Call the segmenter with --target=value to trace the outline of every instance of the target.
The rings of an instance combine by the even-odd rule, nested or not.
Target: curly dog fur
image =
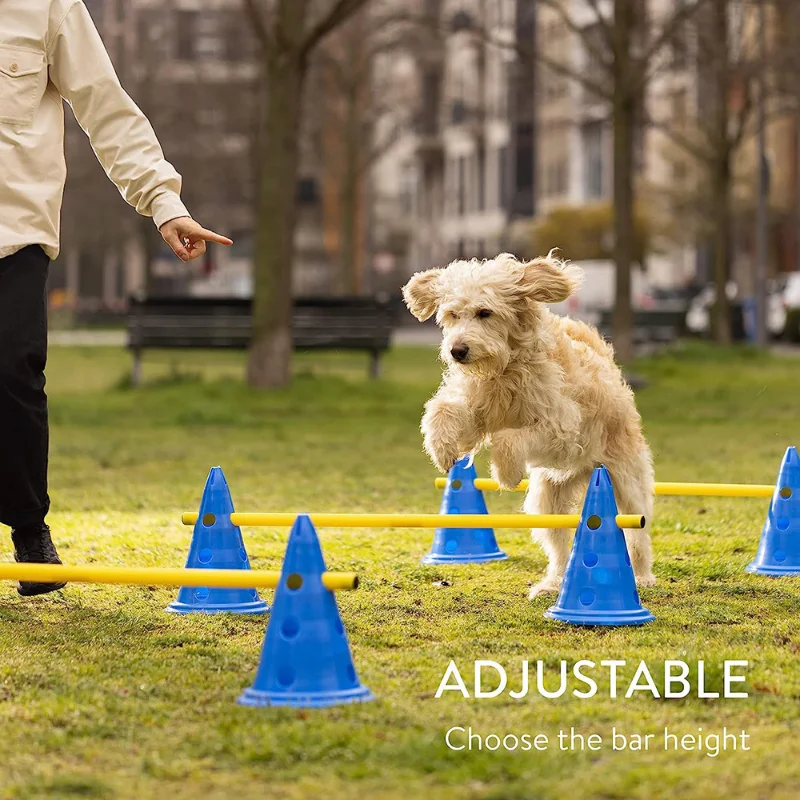
[[[545,304],[563,301],[580,287],[581,271],[551,255],[525,263],[506,253],[489,260],[454,261],[447,267],[416,273],[402,291],[411,314],[424,321],[434,315],[443,332],[440,356],[446,367],[440,387],[426,405],[421,425],[425,449],[438,469],[446,473],[460,457],[490,446],[493,477],[505,488],[513,488],[528,473],[531,483],[524,505],[526,513],[573,513],[579,509],[593,468],[603,462],[611,472],[620,513],[644,513],[649,521],[653,504],[654,477],[652,460],[632,393],[614,359],[613,349],[589,324],[553,314]],[[532,536],[542,544],[549,561],[545,578],[531,590],[531,597],[559,589],[570,550],[571,530],[536,530]],[[654,584],[649,528],[624,532],[638,585]]]

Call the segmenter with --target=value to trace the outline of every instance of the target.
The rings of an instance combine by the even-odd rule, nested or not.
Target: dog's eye
[[[488,309],[482,309],[477,312],[477,317],[483,319],[489,318],[492,314],[492,311]]]

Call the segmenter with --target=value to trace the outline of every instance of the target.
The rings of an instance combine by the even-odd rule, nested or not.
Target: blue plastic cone
[[[265,638],[260,662],[253,686],[245,690],[238,700],[240,704],[252,706],[286,706],[312,708],[367,701],[374,699],[369,689],[359,682],[334,594],[323,586],[320,578],[326,569],[318,537],[308,516],[300,515],[291,530],[283,565],[280,584],[276,590],[272,611]]]
[[[800,458],[796,447],[787,447],[780,469],[767,518],[763,530],[758,551],[754,560],[746,568],[746,572],[770,576],[800,576]]]
[[[422,558],[422,563],[427,565],[477,563],[509,558],[498,546],[493,529],[489,528],[473,529],[445,529],[441,528],[436,530],[430,552]],[[474,481],[477,476],[476,470],[469,457],[465,457],[456,463],[450,471],[444,492],[440,509],[440,514],[488,514],[483,493],[474,487]]]
[[[230,523],[229,516],[234,510],[228,484],[220,467],[214,467],[210,470],[205,486],[186,564],[186,568],[226,569],[249,570],[250,566],[240,529]],[[168,606],[167,611],[180,614],[197,613],[216,613],[261,614],[268,611],[268,605],[260,598],[256,589],[232,589],[197,587],[184,587],[179,590],[178,598]]]
[[[595,469],[589,485],[581,518],[556,604],[545,612],[545,618],[581,625],[600,626],[638,625],[654,620],[654,616],[641,605],[623,533],[616,523],[617,507],[609,474],[603,465]]]

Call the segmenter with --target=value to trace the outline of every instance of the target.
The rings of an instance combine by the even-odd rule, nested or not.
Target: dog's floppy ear
[[[430,318],[435,312],[439,301],[440,285],[440,279],[443,272],[442,268],[436,268],[414,274],[410,280],[403,288],[403,296],[406,304],[412,314],[420,321],[424,321]]]
[[[526,296],[535,301],[546,303],[557,303],[565,300],[579,288],[583,275],[581,270],[553,256],[552,252],[546,257],[538,258],[521,265],[521,285]]]

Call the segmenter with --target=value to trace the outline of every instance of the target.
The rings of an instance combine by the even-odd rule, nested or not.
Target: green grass
[[[173,617],[164,613],[174,589],[72,585],[57,595],[23,601],[7,583],[0,590],[0,797],[181,798],[422,798],[507,800],[537,798],[790,798],[800,794],[800,761],[796,758],[800,699],[800,579],[770,580],[743,573],[756,548],[766,509],[764,500],[659,498],[654,526],[657,586],[641,593],[657,622],[640,629],[572,629],[541,618],[551,599],[526,600],[528,582],[541,575],[546,562],[525,531],[500,531],[509,562],[456,568],[424,568],[418,563],[431,541],[428,531],[321,530],[328,567],[360,572],[362,589],[337,596],[360,676],[379,698],[376,703],[311,712],[241,709],[234,700],[253,680],[266,620],[234,617]],[[435,473],[421,449],[418,425],[422,406],[435,385],[440,371],[431,349],[399,349],[387,359],[385,380],[368,383],[362,356],[300,356],[292,389],[272,394],[254,392],[241,385],[242,358],[227,354],[151,355],[143,390],[127,389],[128,357],[111,349],[56,349],[50,354],[49,381],[53,425],[51,474],[54,533],[65,561],[111,565],[182,566],[192,531],[179,523],[179,512],[196,507],[209,466],[222,464],[240,510],[436,511]],[[692,346],[636,365],[652,382],[638,397],[661,480],[772,482],[785,446],[799,439],[798,362]],[[477,657],[506,664],[516,688],[519,660],[645,659],[655,668],[666,659],[705,659],[718,686],[722,659],[750,659],[747,700],[564,699],[474,700],[433,696],[451,657],[468,673]],[[444,732],[456,724],[484,733],[555,733],[572,725],[584,733],[636,732],[748,730],[752,749],[711,758],[699,753],[451,752],[444,744]],[[248,529],[245,537],[254,567],[279,569],[287,531]],[[513,512],[521,496],[489,497],[492,511]],[[1,559],[11,558],[10,541],[3,536]]]

